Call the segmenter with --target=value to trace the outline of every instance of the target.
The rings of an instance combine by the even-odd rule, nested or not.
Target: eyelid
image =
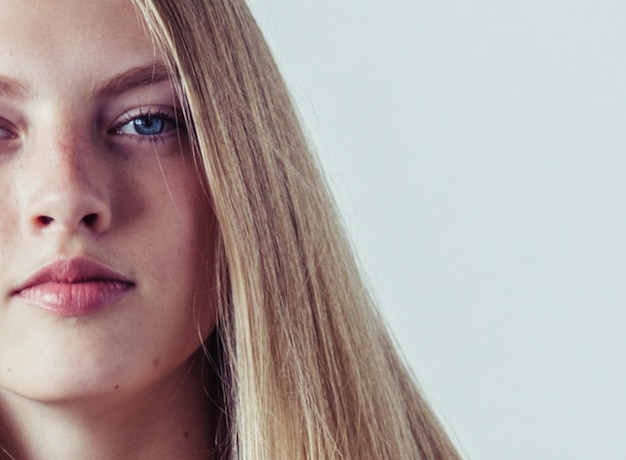
[[[116,120],[107,131],[107,134],[115,134],[124,135],[118,131],[127,124],[136,119],[152,117],[153,118],[162,118],[167,119],[172,122],[177,129],[174,131],[182,132],[186,132],[186,126],[183,118],[181,109],[173,106],[157,105],[150,105],[129,110],[117,118]]]

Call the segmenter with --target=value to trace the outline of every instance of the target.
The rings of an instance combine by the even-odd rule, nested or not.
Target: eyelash
[[[120,121],[112,128],[107,133],[113,135],[136,137],[137,142],[150,141],[165,141],[171,136],[186,132],[186,128],[184,124],[175,114],[175,110],[170,111],[162,109],[142,109],[137,113],[130,112],[124,115]],[[143,134],[136,131],[137,125],[129,127],[136,132],[131,133],[125,132],[122,130],[134,122],[141,121],[147,122],[152,122],[156,120],[163,123],[163,127],[159,133],[151,134]]]
[[[110,135],[121,136],[132,138],[135,142],[156,141],[164,142],[168,141],[171,136],[178,137],[187,131],[185,124],[176,115],[176,109],[152,108],[150,109],[142,109],[137,112],[130,112],[124,115],[112,128],[106,132]],[[123,132],[123,129],[132,123],[143,119],[144,122],[157,120],[163,123],[163,127],[159,133],[151,134],[147,133],[143,134],[136,131],[132,133],[127,132]],[[15,128],[11,123],[0,117],[0,142],[10,142],[15,140],[20,137],[16,132]]]

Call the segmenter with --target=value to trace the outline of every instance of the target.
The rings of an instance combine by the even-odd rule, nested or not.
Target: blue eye
[[[184,128],[180,126],[176,118],[168,113],[158,111],[154,113],[146,113],[128,114],[113,128],[108,132],[111,134],[137,136],[140,138],[149,137],[160,138],[166,135],[173,134]]]
[[[165,127],[165,120],[161,117],[146,116],[142,117],[133,119],[130,123],[137,134],[150,136],[151,135],[157,135],[162,133]]]

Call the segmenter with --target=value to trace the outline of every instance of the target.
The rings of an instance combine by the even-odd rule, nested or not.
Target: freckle
[[[153,363],[154,367],[158,367],[160,363],[160,361],[158,358],[154,360]]]
[[[119,385],[115,385],[114,389],[117,390],[121,387]]]
[[[12,369],[11,368],[7,368],[8,373],[12,373]]]
[[[189,432],[187,431],[185,431],[183,436],[186,440],[189,436]]]

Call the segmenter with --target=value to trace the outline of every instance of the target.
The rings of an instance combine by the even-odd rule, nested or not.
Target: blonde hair
[[[314,158],[310,153],[286,89],[262,35],[242,0],[133,0],[181,85],[192,145],[210,194],[210,199],[219,227],[217,254],[219,299],[218,304],[223,422],[226,429],[217,432],[222,457],[245,460],[310,459],[451,459],[460,457],[421,396],[409,372],[398,355],[362,281],[357,266]]]

